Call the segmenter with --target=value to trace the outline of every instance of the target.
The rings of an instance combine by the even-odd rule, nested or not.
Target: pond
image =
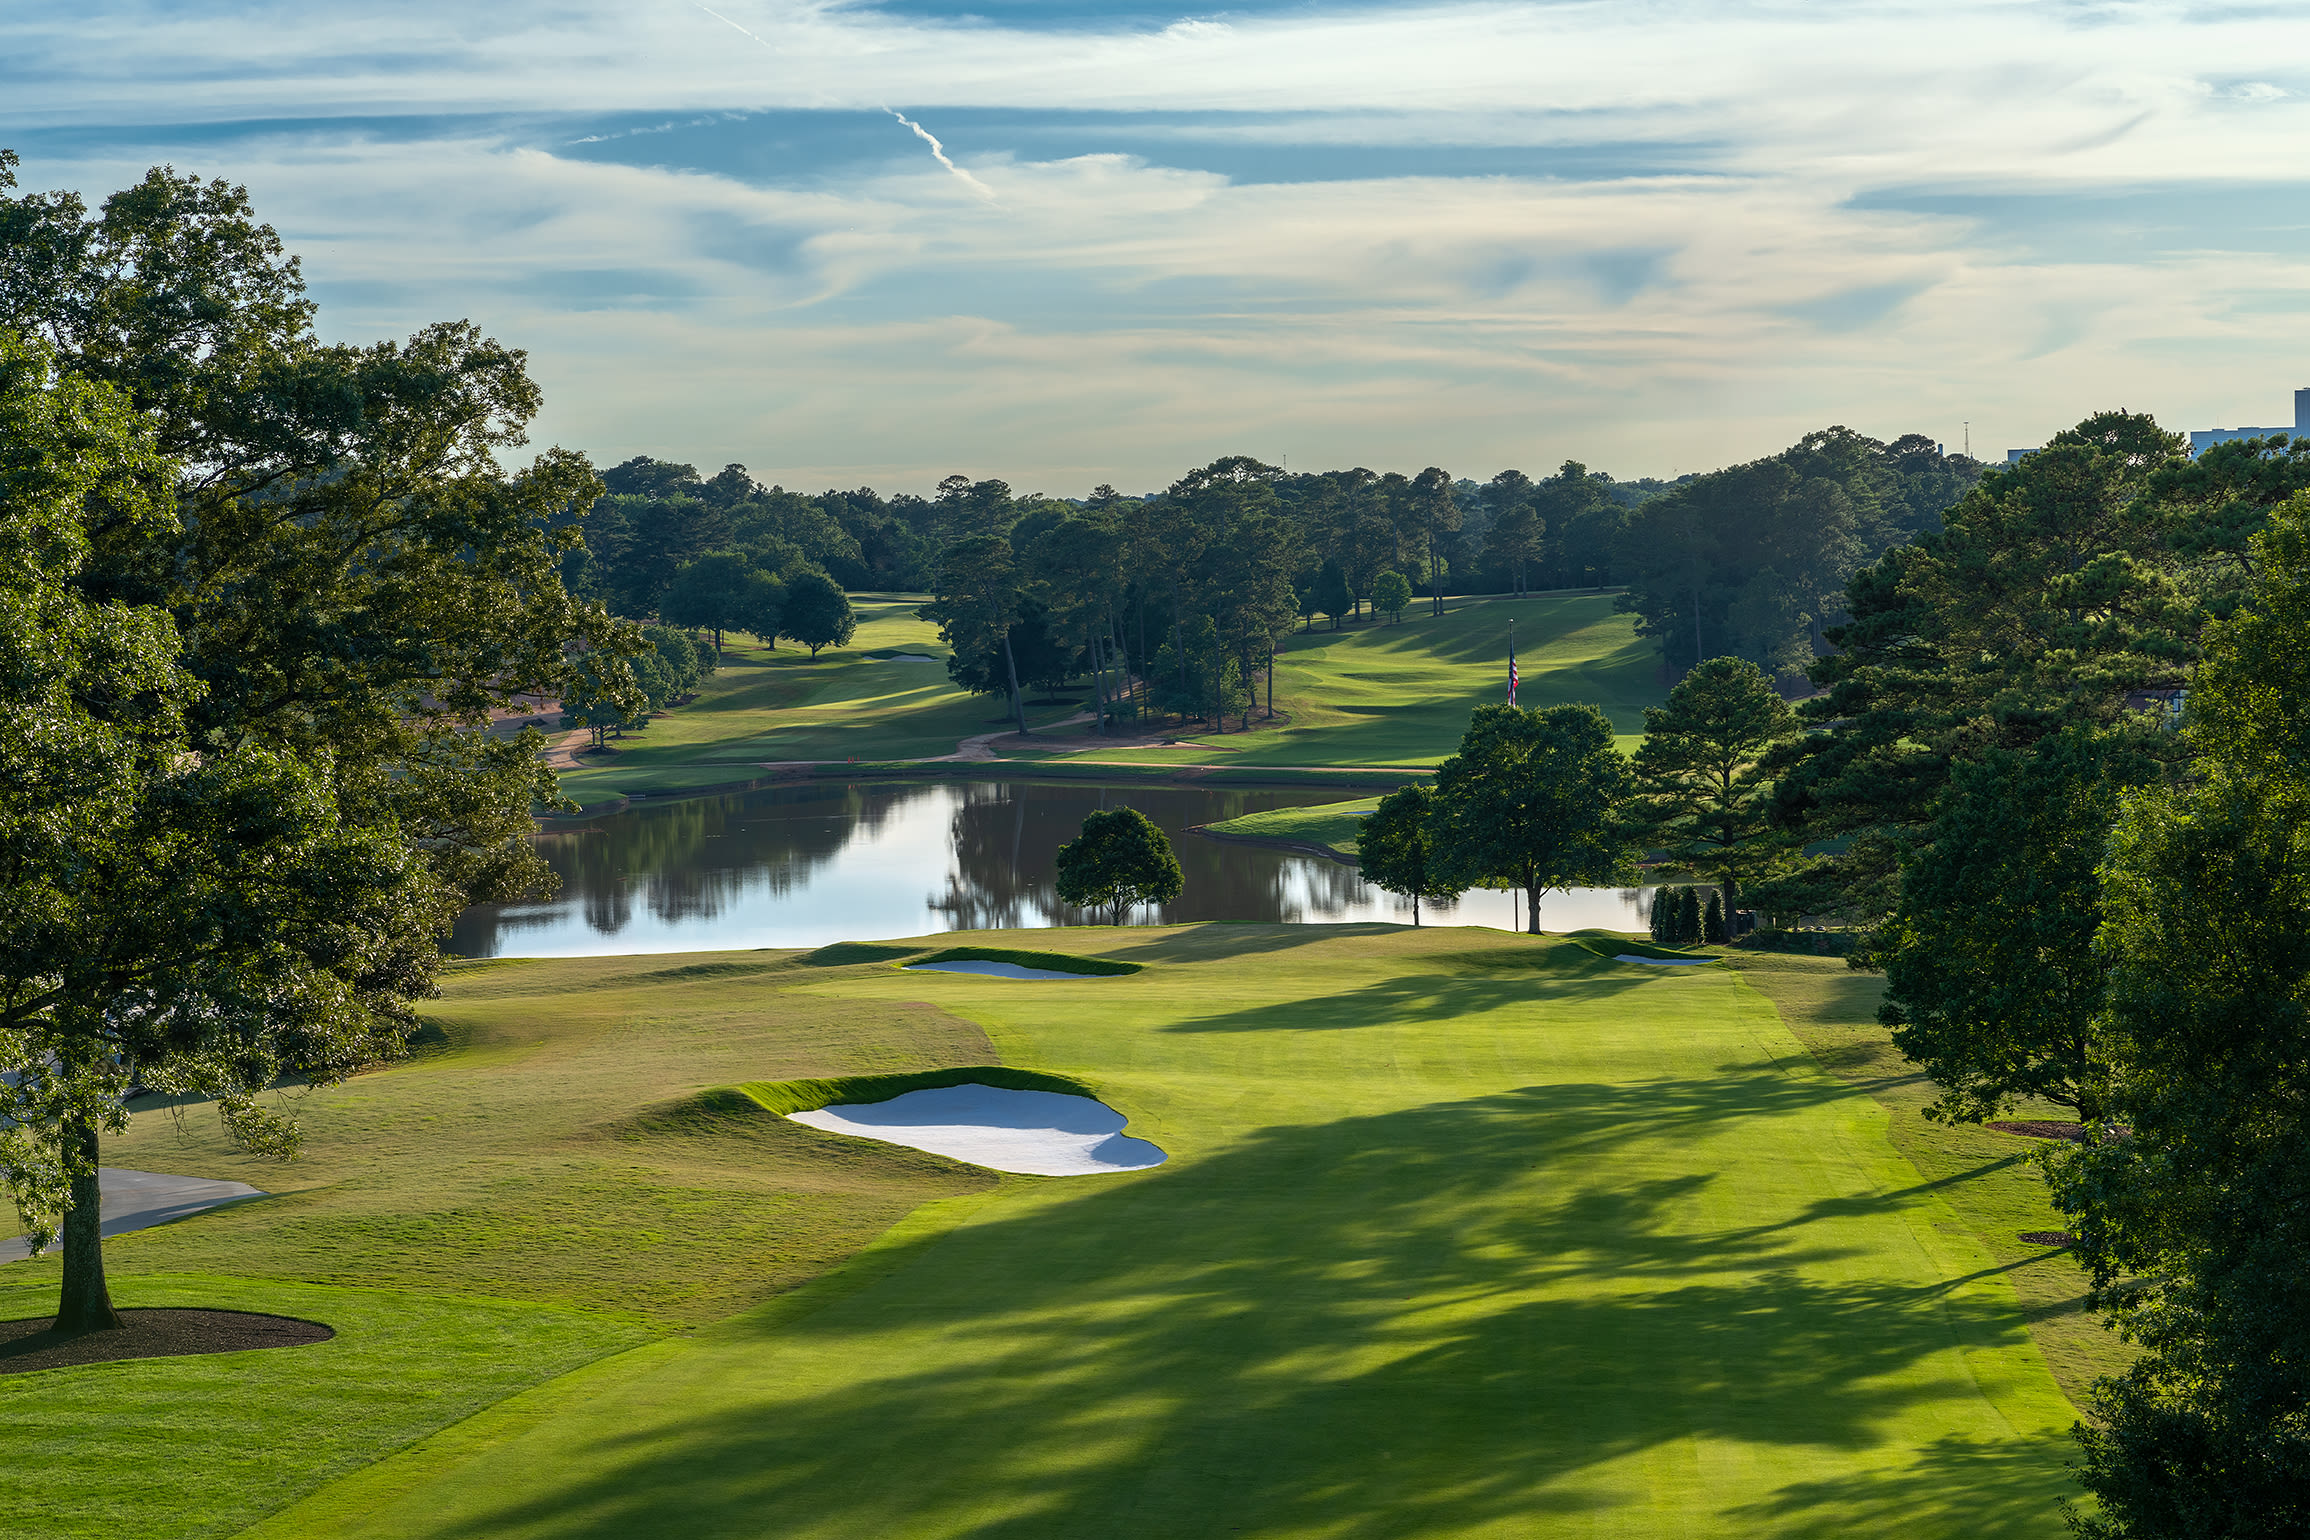
[[[1353,867],[1311,855],[1203,838],[1186,829],[1260,811],[1341,799],[1338,790],[1275,791],[1011,782],[923,782],[795,785],[645,805],[537,835],[540,851],[562,880],[559,896],[542,903],[474,906],[458,919],[448,950],[462,956],[574,956],[815,945],[966,929],[1023,928],[1090,923],[1093,917],[1060,902],[1052,888],[1056,853],[1093,810],[1131,805],[1172,837],[1186,880],[1181,898],[1137,920],[1308,922],[1411,919],[1410,905],[1363,883]],[[1643,928],[1640,888],[1553,893],[1541,906],[1544,928]],[[1454,904],[1423,904],[1422,919],[1510,928],[1511,894],[1477,890]]]

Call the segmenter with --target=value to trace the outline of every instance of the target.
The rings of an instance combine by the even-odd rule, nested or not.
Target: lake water
[[[821,945],[840,940],[900,937],[954,930],[1083,924],[1093,918],[1060,902],[1052,889],[1056,854],[1091,810],[1135,806],[1171,835],[1186,879],[1181,898],[1137,920],[1308,922],[1411,919],[1411,905],[1363,883],[1354,868],[1319,857],[1206,839],[1185,830],[1262,810],[1339,800],[1339,792],[1151,788],[1019,782],[924,781],[841,785],[814,783],[652,804],[538,835],[539,848],[562,880],[560,895],[544,903],[476,906],[459,918],[448,950],[464,956],[572,956]],[[1551,894],[1541,907],[1545,929],[1644,928],[1638,888]],[[1511,895],[1477,890],[1451,905],[1422,904],[1423,920],[1511,928]]]

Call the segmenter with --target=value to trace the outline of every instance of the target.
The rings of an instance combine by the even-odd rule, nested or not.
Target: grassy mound
[[[1141,972],[1145,965],[1100,957],[1046,951],[965,946],[947,948],[912,958],[904,966],[970,961],[1006,962],[1022,967],[1092,976],[1117,976]]]
[[[820,947],[800,959],[807,965],[825,967],[892,962],[916,956],[923,948],[872,943],[840,942]]]
[[[816,1079],[747,1082],[730,1089],[758,1107],[781,1116],[838,1104],[855,1105],[883,1102],[914,1091],[976,1083],[1003,1089],[1044,1091],[1096,1098],[1097,1093],[1083,1082],[1069,1077],[997,1065],[980,1065],[899,1074],[846,1076]],[[729,1091],[704,1095],[717,1098],[715,1106],[728,1106]]]
[[[1365,797],[1360,799],[1252,813],[1206,826],[1202,832],[1217,838],[1270,843],[1286,847],[1319,849],[1340,860],[1353,861],[1358,854],[1358,837],[1363,820],[1377,807],[1379,797]]]
[[[1717,961],[1717,953],[1664,946],[1645,940],[1634,939],[1615,932],[1588,930],[1574,933],[1572,939],[1598,956],[1611,960],[1623,954],[1665,960]]]

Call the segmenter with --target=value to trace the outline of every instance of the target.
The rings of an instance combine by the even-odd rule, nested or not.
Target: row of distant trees
[[[1009,697],[1087,677],[1099,682],[1099,716],[1163,711],[1220,722],[1249,710],[1272,643],[1294,622],[1356,623],[1372,612],[1399,617],[1418,595],[1437,610],[1444,592],[1518,593],[1565,587],[1625,587],[1622,603],[1678,669],[1716,654],[1744,657],[1786,680],[1799,674],[1842,618],[1845,582],[1884,551],[1925,531],[1979,478],[1980,466],[1914,434],[1889,444],[1831,427],[1764,461],[1676,479],[1623,482],[1572,461],[1540,480],[1510,469],[1479,483],[1431,466],[1415,475],[1352,470],[1291,473],[1243,456],[1218,460],[1143,498],[1102,486],[1082,500],[1016,494],[1001,480],[949,476],[929,498],[854,490],[807,495],[761,484],[736,463],[705,479],[692,466],[638,457],[603,474],[609,494],[584,515],[586,548],[567,559],[570,585],[621,614],[775,638],[827,635],[825,588],[933,592],[935,617],[961,625],[955,677],[972,689]],[[1004,571],[992,584],[961,581],[993,552]],[[1144,681],[1128,696],[1113,681]]]

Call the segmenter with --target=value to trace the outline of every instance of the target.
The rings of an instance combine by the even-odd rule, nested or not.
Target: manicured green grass
[[[1124,975],[1141,971],[1141,964],[1107,958],[1044,950],[969,945],[941,948],[909,960],[903,967],[965,961],[991,961],[1012,963],[1021,967],[1079,974],[1088,977]]]
[[[1073,730],[1017,755],[1020,764],[1101,766],[1128,779],[1136,765],[1170,769],[1220,764],[1228,775],[1267,780],[1305,766],[1430,767],[1454,751],[1474,705],[1504,698],[1508,624],[1514,619],[1525,705],[1594,701],[1612,717],[1623,747],[1632,749],[1642,728],[1642,708],[1661,699],[1656,657],[1635,638],[1633,618],[1613,614],[1611,595],[1579,595],[1527,599],[1455,599],[1443,618],[1410,611],[1402,621],[1293,634],[1279,655],[1275,695],[1284,725],[1255,724],[1248,734],[1182,730],[1201,746],[1068,749],[1086,740]],[[704,790],[767,774],[764,765],[794,761],[906,761],[948,756],[966,738],[1004,728],[1001,700],[967,696],[948,680],[936,627],[915,617],[920,597],[855,597],[862,623],[851,646],[813,660],[790,645],[774,652],[730,638],[724,666],[693,701],[659,717],[563,778],[565,791],[589,808],[630,796]],[[1029,706],[1029,722],[1041,731],[1082,709],[1084,698]],[[932,658],[930,663],[890,661],[901,654]]]
[[[921,597],[854,597],[860,624],[850,647],[823,652],[816,661],[790,643],[774,651],[726,635],[723,667],[706,681],[697,699],[653,719],[645,729],[611,741],[612,755],[585,757],[588,768],[564,775],[564,790],[582,804],[593,805],[636,793],[694,790],[762,774],[761,765],[783,761],[932,758],[953,753],[964,737],[1001,730],[1006,720],[1001,700],[970,696],[952,684],[943,666],[951,650],[939,641],[936,627],[914,615]],[[1029,722],[1057,720],[1073,713],[1075,704],[1037,708],[1030,703]],[[927,657],[929,662],[894,661],[894,654]]]
[[[411,1062],[299,1099],[308,1153],[288,1167],[232,1152],[207,1109],[188,1110],[180,1126],[160,1109],[138,1113],[132,1132],[105,1145],[107,1164],[247,1181],[279,1196],[108,1242],[115,1273],[189,1273],[480,1294],[629,1315],[677,1326],[721,1318],[794,1286],[850,1254],[919,1203],[988,1186],[989,1175],[893,1147],[834,1145],[792,1124],[730,1114],[695,1101],[698,1091],[745,1081],[918,1070],[996,1058],[982,1030],[931,1005],[838,999],[789,987],[831,971],[786,953],[495,962],[454,967],[432,1011],[438,1042]],[[920,1000],[926,975],[903,975]]]
[[[1518,701],[1526,706],[1597,703],[1613,721],[1622,748],[1632,751],[1643,730],[1642,709],[1664,699],[1656,651],[1636,637],[1633,617],[1614,613],[1611,594],[1453,600],[1443,617],[1429,617],[1417,605],[1398,623],[1376,623],[1293,634],[1277,658],[1276,704],[1289,723],[1267,726],[1255,715],[1249,733],[1183,732],[1211,749],[1165,751],[1235,766],[1298,764],[1432,766],[1455,751],[1475,705],[1505,700],[1508,638],[1512,619],[1521,681]],[[1149,758],[1146,750],[1093,750],[1100,759]]]
[[[2122,1370],[2134,1352],[2085,1308],[2086,1277],[2065,1252],[2018,1239],[2023,1232],[2061,1232],[2068,1223],[2048,1202],[2043,1178],[2033,1159],[2043,1142],[1981,1127],[1944,1125],[1922,1115],[1935,1093],[1930,1082],[1900,1056],[1875,1014],[1885,986],[1882,976],[1853,972],[1839,959],[1735,950],[1722,954],[1751,984],[1771,999],[1802,1042],[1831,1073],[1864,1090],[1888,1110],[1891,1142],[1928,1180],[1940,1184],[1949,1202],[2011,1281],[2030,1323],[2031,1333],[2064,1390],[2075,1400],[2093,1378]],[[2014,1118],[2067,1118],[2068,1112],[2045,1103],[2018,1108]]]
[[[1289,844],[1320,847],[1348,860],[1356,857],[1358,832],[1365,816],[1377,807],[1379,798],[1370,798],[1281,809],[1244,815],[1208,826],[1213,834]]]
[[[617,1317],[487,1299],[199,1276],[155,1275],[117,1279],[115,1300],[124,1307],[189,1306],[250,1310],[318,1320],[335,1328],[334,1339],[309,1346],[209,1356],[142,1360],[0,1377],[0,1531],[14,1535],[116,1537],[163,1540],[233,1534],[333,1477],[354,1471],[508,1396],[655,1336],[646,1325]],[[39,1316],[54,1308],[54,1264],[17,1264],[0,1271],[0,1320]]]
[[[1951,1201],[1967,1175],[1929,1181],[1894,1147],[1880,1103],[1819,1067],[1741,971],[1616,965],[1577,941],[1445,928],[1214,926],[987,935],[986,941],[1108,953],[1148,968],[1082,989],[892,971],[879,961],[759,971],[758,953],[696,958],[653,988],[770,993],[780,1011],[938,1011],[984,1025],[1003,1063],[1082,1080],[1173,1157],[1151,1172],[1092,1179],[1009,1178],[917,1211],[856,1261],[794,1295],[545,1385],[331,1487],[255,1531],[258,1536],[1070,1536],[1114,1532],[1166,1536],[2022,1536],[2056,1532],[2069,1409],[2033,1342],[2012,1281]],[[552,1012],[627,964],[540,964],[456,981],[462,1010]],[[718,1030],[700,1026],[689,1042],[723,1064]]]

